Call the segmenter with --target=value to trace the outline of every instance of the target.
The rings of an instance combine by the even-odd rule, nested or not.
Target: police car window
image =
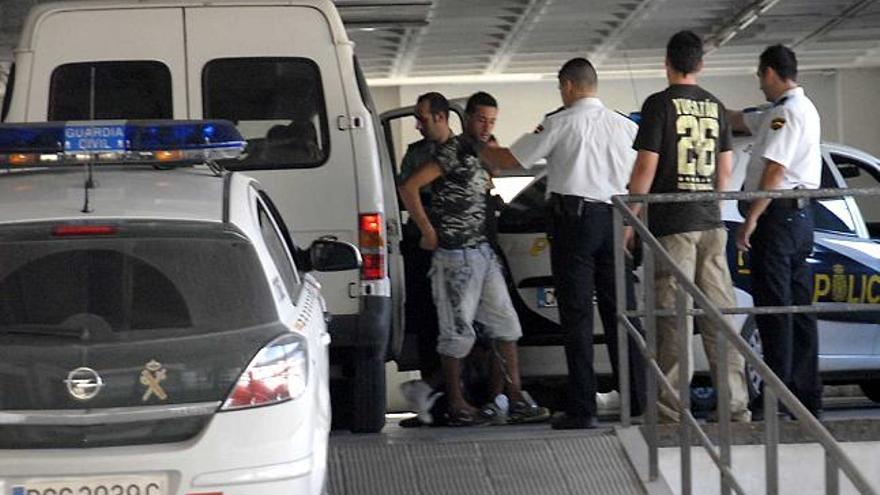
[[[849,188],[873,188],[880,187],[880,160],[872,162],[841,153],[830,153],[831,158]],[[864,219],[868,223],[869,229],[875,231],[880,223],[880,196],[858,196],[854,198]]]
[[[835,198],[824,199],[820,200],[814,204],[814,224],[816,229],[822,231],[852,235],[856,235],[855,224],[850,211],[849,207],[844,199],[835,197]],[[829,163],[823,159],[821,183],[821,188],[836,188],[840,187],[834,175],[831,171]]]
[[[546,217],[546,196],[547,180],[544,176],[535,180],[527,187],[520,191],[518,195],[503,208],[498,219],[498,233],[542,233],[547,231]]]
[[[216,225],[205,228],[186,226],[186,230],[160,236],[151,235],[162,228],[151,225],[142,237],[135,228],[126,228],[126,235],[95,238],[45,238],[48,228],[33,229],[37,238],[0,241],[0,318],[0,329],[36,325],[89,328],[91,341],[119,340],[114,334],[131,332],[135,335],[159,331],[193,333],[213,333],[277,322],[277,312],[271,302],[271,294],[253,247],[239,235],[216,231]]]
[[[205,65],[202,76],[204,117],[232,120],[248,142],[243,158],[232,166],[237,169],[298,168],[316,167],[322,165],[329,155],[329,132],[321,78],[318,66],[313,61],[302,58],[235,58],[215,59]]]
[[[171,76],[168,66],[156,61],[118,61],[77,63],[61,65],[54,70],[51,78],[47,120],[128,119],[169,119],[173,118]]]
[[[258,217],[261,233],[271,257],[278,271],[292,303],[296,296],[300,285],[300,281],[291,257],[286,247],[283,239],[269,212],[263,203],[259,201],[258,208]]]

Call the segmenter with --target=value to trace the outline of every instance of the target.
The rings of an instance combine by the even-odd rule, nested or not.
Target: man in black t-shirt
[[[690,31],[682,31],[672,37],[667,46],[666,71],[670,86],[664,91],[651,95],[643,104],[640,127],[634,145],[638,155],[630,182],[631,194],[693,192],[723,190],[732,169],[731,133],[724,107],[718,99],[697,85],[696,75],[702,68],[703,47],[700,38]],[[718,201],[704,202],[659,203],[651,205],[648,220],[649,228],[677,264],[700,288],[716,306],[723,308],[737,306],[726,256],[727,233],[721,220]],[[686,366],[688,375],[692,377],[691,319],[688,319],[688,340],[681,343],[674,317],[660,317],[657,322],[658,360],[661,369],[673,385],[678,382],[679,366]],[[729,344],[726,358],[732,420],[750,421],[743,357]],[[677,284],[668,267],[658,264],[655,277],[657,307],[675,309]],[[719,357],[717,351],[718,329],[707,320],[699,325],[713,380],[717,385]],[[660,399],[660,414],[665,420],[679,421],[681,412],[675,409],[676,398],[662,392]],[[686,364],[678,362],[679,347],[686,344],[691,356]]]

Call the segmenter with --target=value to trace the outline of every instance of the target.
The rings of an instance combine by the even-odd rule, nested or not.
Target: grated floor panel
[[[404,430],[392,425],[381,435],[361,435],[333,434],[329,459],[329,495],[409,494],[414,495],[534,495],[602,494],[607,495],[643,495],[645,491],[613,430],[607,429],[570,432],[554,432],[546,425],[492,427],[463,429],[439,428]]]

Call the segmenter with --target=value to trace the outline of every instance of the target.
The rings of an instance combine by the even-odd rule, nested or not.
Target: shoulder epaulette
[[[784,96],[776,102],[774,103],[774,107],[781,106],[785,104],[785,103],[789,98],[789,96]]]
[[[562,106],[549,113],[545,114],[545,117],[549,117],[559,113],[565,110],[567,108],[563,106]]]

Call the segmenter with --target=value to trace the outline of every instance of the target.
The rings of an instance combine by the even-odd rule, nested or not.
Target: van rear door
[[[27,67],[28,56],[19,56],[18,76],[30,79],[19,88],[31,90],[25,108],[12,108],[8,121],[29,121],[139,118],[147,119],[168,118],[185,118],[186,111],[184,40],[182,8],[115,8],[106,10],[56,11],[48,14],[38,25],[33,36],[31,67]]]
[[[191,118],[222,118],[234,121],[248,142],[246,157],[237,167],[258,179],[275,202],[281,214],[294,228],[294,236],[304,245],[321,236],[331,235],[342,241],[358,243],[358,203],[352,143],[349,132],[338,127],[342,117],[348,115],[335,48],[327,19],[319,10],[306,6],[249,6],[217,6],[185,8],[189,96],[189,114]],[[325,292],[331,312],[339,315],[358,312],[358,271],[322,273],[319,278],[332,289]]]

